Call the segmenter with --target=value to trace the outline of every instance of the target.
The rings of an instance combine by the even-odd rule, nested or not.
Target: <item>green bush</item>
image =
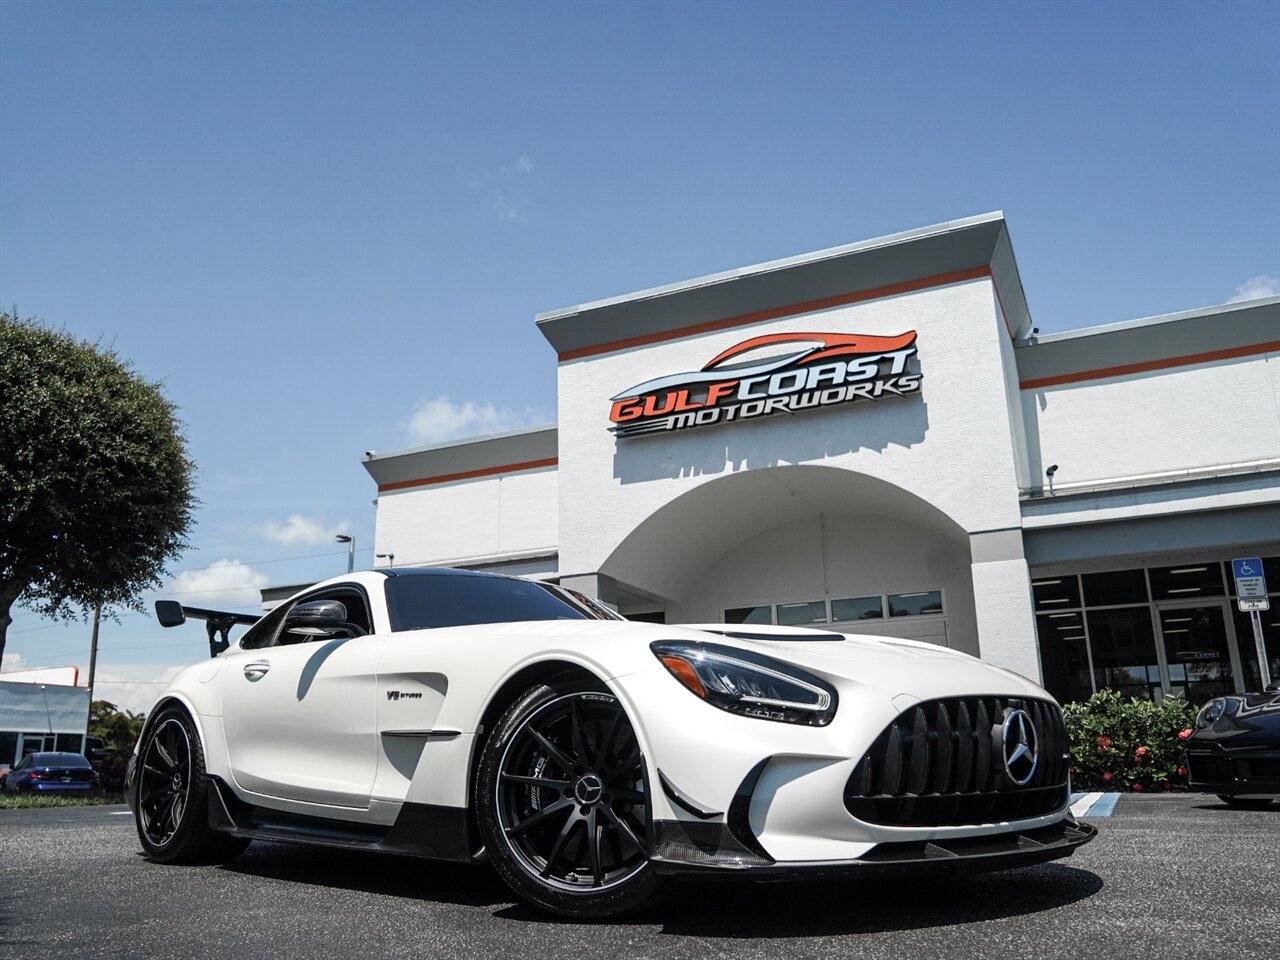
[[[1160,703],[1134,698],[1124,699],[1114,690],[1101,690],[1085,701],[1065,704],[1064,713],[1072,759],[1072,789],[1090,791],[1162,791],[1186,789],[1185,741],[1193,728],[1197,709],[1185,700],[1168,696]]]

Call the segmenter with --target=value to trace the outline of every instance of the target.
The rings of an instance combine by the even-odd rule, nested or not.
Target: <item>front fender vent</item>
[[[844,798],[847,811],[863,822],[900,827],[959,826],[1022,820],[1051,814],[1067,805],[1069,763],[1065,725],[1059,708],[1053,703],[1035,699],[1000,697],[967,697],[926,701],[904,712],[880,735],[858,764],[846,785]],[[1019,787],[1006,777],[1000,732],[1008,710],[1024,709],[1033,724],[1038,752],[1035,770],[1027,784]]]

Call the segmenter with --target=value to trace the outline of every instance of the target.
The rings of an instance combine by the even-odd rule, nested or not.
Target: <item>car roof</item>
[[[442,567],[405,567],[407,568],[383,569],[375,571],[383,574],[389,578],[428,576],[453,576],[476,577],[499,579],[522,579],[491,572]]]

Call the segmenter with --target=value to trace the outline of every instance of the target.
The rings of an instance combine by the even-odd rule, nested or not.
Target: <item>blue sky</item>
[[[533,325],[534,313],[1000,208],[1006,213],[1034,320],[1044,333],[1186,309],[1280,290],[1280,3],[835,4],[17,3],[0,5],[0,303],[114,347],[179,404],[199,474],[199,520],[167,594],[195,603],[226,600],[226,589],[318,578],[346,569],[335,531],[356,535],[359,566],[372,565],[373,486],[360,454],[555,419],[555,356]],[[100,696],[141,707],[166,671],[205,652],[199,630],[163,632],[136,614],[103,628]],[[87,626],[58,627],[21,612],[10,630],[6,665],[87,664]]]

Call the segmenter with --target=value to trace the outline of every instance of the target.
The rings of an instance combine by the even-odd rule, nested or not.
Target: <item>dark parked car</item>
[[[42,793],[91,791],[96,787],[98,778],[89,761],[83,755],[72,753],[47,753],[37,752],[26,756],[10,770],[4,781],[4,789],[8,792],[33,792]]]
[[[1280,691],[1274,683],[1266,692],[1215,698],[1204,705],[1196,720],[1194,732],[1187,743],[1190,789],[1216,794],[1231,807],[1261,810],[1280,797]]]

